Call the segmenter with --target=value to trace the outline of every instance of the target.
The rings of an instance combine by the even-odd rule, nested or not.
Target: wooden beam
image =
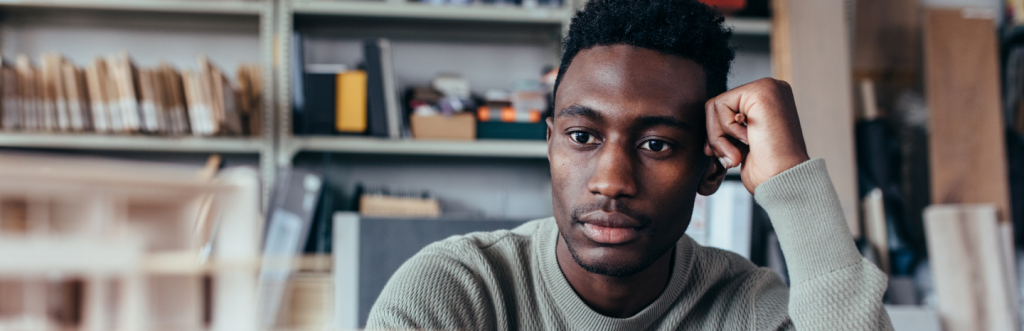
[[[945,331],[975,331],[1018,330],[1015,279],[1011,278],[1005,258],[998,227],[994,204],[981,205],[939,205],[928,207],[925,211],[925,222],[928,239],[928,249],[936,293],[938,297],[940,318]]]
[[[831,179],[837,191],[849,227],[855,238],[861,234],[858,214],[859,210],[854,143],[854,111],[852,95],[851,56],[845,1],[793,0],[774,0],[773,5],[773,29],[771,40],[773,71],[775,78],[787,81],[793,88],[804,136],[810,157],[825,157]]]
[[[1010,221],[1009,202],[1008,171],[1000,93],[1000,79],[997,38],[994,20],[996,13],[969,9],[929,9],[925,16],[925,78],[927,98],[930,110],[929,125],[929,150],[932,204],[993,203],[998,207],[1000,221]]]

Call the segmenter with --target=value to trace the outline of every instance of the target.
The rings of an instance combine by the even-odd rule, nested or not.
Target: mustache
[[[573,207],[570,213],[571,220],[575,223],[580,223],[579,217],[585,214],[595,211],[615,212],[623,214],[632,218],[642,223],[645,227],[654,223],[653,218],[646,214],[630,207],[630,205],[620,200],[603,198],[592,203]]]

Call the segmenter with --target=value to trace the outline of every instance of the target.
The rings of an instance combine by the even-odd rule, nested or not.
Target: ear
[[[706,196],[710,195],[716,192],[725,178],[728,170],[714,157],[705,157],[705,160],[707,160],[705,170],[698,187],[697,193]]]
[[[547,127],[546,132],[546,140],[549,141],[551,137],[553,125],[553,118],[549,116],[546,120]]]
[[[553,127],[553,118],[549,116],[546,120],[547,127],[546,130],[546,141],[548,146],[547,151],[548,159],[550,163],[551,157],[551,152],[552,148],[551,143],[551,139]]]

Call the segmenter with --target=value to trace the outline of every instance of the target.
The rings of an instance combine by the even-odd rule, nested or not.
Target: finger
[[[736,93],[731,93],[725,100],[714,99],[714,108],[715,114],[725,134],[732,137],[744,144],[748,144],[747,125],[748,118],[743,112],[741,107],[739,98],[732,96],[740,95]]]
[[[741,163],[744,155],[736,145],[735,140],[731,140],[729,135],[723,127],[722,122],[719,118],[719,112],[713,100],[706,103],[706,121],[708,137],[707,144],[713,154],[725,168],[735,167]],[[706,149],[705,154],[708,154]]]

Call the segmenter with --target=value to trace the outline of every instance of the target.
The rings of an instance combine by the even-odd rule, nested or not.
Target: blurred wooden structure
[[[1018,317],[1018,295],[1015,274],[1004,246],[1005,238],[1001,237],[995,205],[939,205],[928,207],[925,211],[925,220],[934,286],[939,299],[939,312],[941,322],[945,331],[1002,331],[1019,330]]]
[[[79,158],[13,154],[0,154],[0,281],[0,329],[33,330],[190,330],[254,330],[255,312],[254,302],[255,276],[253,263],[257,258],[261,224],[259,208],[260,190],[256,169],[241,168],[224,171],[217,179],[201,179],[192,167]],[[205,238],[193,236],[205,202],[211,196],[214,247],[209,247]],[[203,264],[204,248],[211,249],[209,262]]]
[[[773,8],[773,29],[771,37],[771,49],[774,78],[786,81],[792,86],[804,136],[810,157],[824,157],[827,163],[829,174],[838,194],[847,222],[854,237],[860,237],[861,229],[858,213],[859,209],[854,141],[854,103],[852,95],[851,58],[846,4],[841,1],[786,0],[776,0],[772,2]]]
[[[1000,87],[999,47],[995,30],[995,11],[965,9],[929,9],[926,14],[924,34],[927,100],[930,108],[929,127],[929,146],[932,204],[991,203],[997,205],[1000,221],[1010,221],[1008,168]]]

